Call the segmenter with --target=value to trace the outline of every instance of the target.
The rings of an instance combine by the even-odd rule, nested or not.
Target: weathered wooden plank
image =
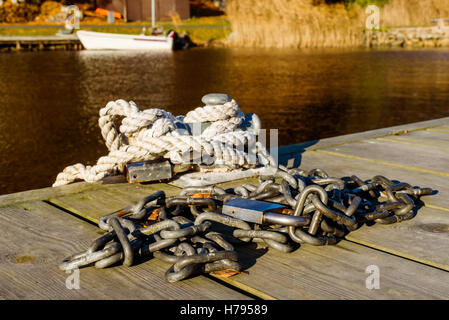
[[[357,158],[362,160],[384,164],[397,167],[403,167],[411,170],[425,172],[449,177],[449,151],[421,146],[409,145],[383,141],[376,139],[371,139],[319,150],[323,152],[348,158]]]
[[[449,134],[449,129],[448,129],[444,127],[437,127],[435,128],[428,128],[427,131],[436,132],[442,133]]]
[[[378,140],[385,141],[393,142],[426,147],[440,149],[444,150],[449,151],[449,133],[434,132],[426,130],[422,130],[418,131],[415,131],[404,134],[398,135],[394,135],[378,138]]]
[[[285,165],[289,159],[295,159],[295,157],[298,153],[302,153],[306,150],[314,150],[348,143],[373,138],[387,136],[397,133],[406,131],[408,132],[430,128],[437,128],[441,126],[449,126],[449,117],[444,118],[420,122],[373,130],[357,133],[322,139],[320,140],[311,141],[285,146],[279,147],[279,163]],[[295,166],[299,163],[296,161]]]
[[[26,201],[47,200],[51,197],[55,197],[82,192],[89,190],[94,190],[108,188],[115,184],[125,185],[126,181],[124,177],[120,175],[116,176],[106,177],[103,181],[94,183],[78,182],[57,187],[48,187],[39,189],[20,192],[10,194],[0,195],[0,207],[11,205],[15,203],[20,203]]]
[[[364,180],[370,179],[376,175],[383,175],[390,179],[409,183],[414,186],[425,187],[429,187],[439,192],[435,195],[420,197],[427,207],[428,206],[449,211],[449,187],[448,178],[444,176],[434,175],[428,173],[416,171],[411,171],[407,169],[388,166],[376,163],[350,158],[338,157],[317,151],[308,151],[301,155],[301,169],[308,170],[315,168],[320,168],[327,172],[331,176],[341,177],[355,175]]]
[[[79,251],[85,250],[92,240],[99,236],[99,229],[94,226],[73,217],[45,203],[39,201],[0,209],[0,227],[2,234],[0,241],[0,298],[5,299],[248,299],[248,297],[221,285],[212,280],[202,276],[196,277],[171,285],[163,278],[168,265],[155,259],[127,268],[122,266],[101,270],[92,267],[80,269],[80,289],[67,290],[65,282],[69,274],[59,270],[58,266],[63,258]]]
[[[347,235],[346,239],[416,261],[449,271],[449,213],[442,211],[425,207],[420,209],[416,217],[408,221],[389,225],[376,224],[370,227],[365,226]]]
[[[417,131],[413,133],[407,134],[406,136],[408,135],[425,139],[428,139],[434,141],[436,140],[443,141],[447,142],[449,145],[449,133],[445,133],[433,132],[428,129],[427,130]],[[447,126],[448,130],[449,130],[449,125]],[[439,127],[434,128],[437,129],[441,127]]]
[[[446,124],[440,125],[435,127],[435,129],[449,130],[449,125],[447,122]]]
[[[343,240],[335,246],[329,246],[317,247],[304,245],[292,253],[280,253],[271,249],[267,252],[263,249],[241,248],[240,254],[249,273],[243,273],[229,279],[235,282],[264,291],[271,296],[280,299],[449,299],[449,273],[438,269],[427,266]],[[380,289],[369,290],[366,286],[366,280],[369,274],[365,272],[369,265],[374,265],[378,267],[380,272]]]
[[[164,190],[167,196],[178,194],[179,188],[166,184],[150,184],[146,185],[136,184],[126,184],[110,185],[105,187],[74,194],[69,194],[59,197],[53,197],[49,198],[50,202],[55,204],[92,221],[98,222],[99,218],[107,214],[137,202],[144,197],[160,190]]]
[[[0,195],[0,207],[28,201],[45,200],[51,197],[61,196],[67,194],[82,192],[86,190],[95,189],[102,186],[101,183],[91,183],[79,182],[71,184],[54,188],[50,187],[33,190],[18,192],[10,194]]]

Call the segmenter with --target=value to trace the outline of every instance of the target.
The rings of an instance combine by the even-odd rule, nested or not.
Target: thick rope
[[[191,162],[190,156],[192,152],[201,155],[200,159],[196,159],[198,164],[227,166],[231,169],[236,168],[250,168],[258,165],[269,166],[275,166],[274,161],[261,143],[257,141],[256,136],[253,132],[245,131],[239,128],[245,117],[234,100],[218,105],[199,107],[189,112],[185,117],[181,116],[175,117],[170,113],[164,110],[155,108],[141,111],[133,101],[128,102],[120,99],[109,103],[99,111],[99,126],[109,154],[98,159],[97,164],[93,166],[85,166],[79,163],[65,168],[57,177],[53,187],[63,185],[79,180],[90,182],[96,182],[107,176],[122,173],[126,164],[130,162],[160,159],[168,159],[174,164]],[[201,135],[195,136],[190,135],[187,130],[181,129],[178,124],[211,122],[210,126],[205,129]],[[115,124],[122,117],[121,124],[118,131]]]

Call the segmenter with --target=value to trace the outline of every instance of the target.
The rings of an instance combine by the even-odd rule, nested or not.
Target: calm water
[[[79,162],[93,165],[98,157],[107,153],[97,125],[98,110],[110,100],[121,98],[135,101],[141,108],[162,107],[176,115],[182,114],[199,105],[202,95],[211,92],[226,92],[237,101],[244,112],[256,112],[261,118],[265,129],[278,128],[281,145],[395,125],[449,116],[449,50],[349,51],[246,50],[225,49],[200,49],[166,54],[107,52],[37,52],[10,54],[0,54],[0,194],[50,186],[58,172],[66,166]]]

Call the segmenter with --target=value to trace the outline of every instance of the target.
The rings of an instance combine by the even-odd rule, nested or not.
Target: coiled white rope
[[[236,102],[232,100],[220,105],[207,105],[188,112],[186,116],[174,117],[171,113],[161,109],[154,108],[141,111],[133,101],[128,102],[122,99],[109,102],[100,112],[99,126],[110,154],[99,158],[95,166],[86,166],[80,163],[67,167],[58,174],[53,187],[68,184],[77,180],[83,180],[87,182],[96,182],[107,176],[122,173],[126,164],[130,162],[160,159],[169,159],[173,164],[186,163],[186,155],[194,151],[202,155],[201,164],[227,166],[231,169],[240,168],[250,168],[258,165],[269,166],[275,166],[274,160],[268,153],[264,146],[258,141],[255,132],[242,130],[240,127],[245,117]],[[180,124],[210,122],[210,126],[205,129],[200,135],[190,135],[188,131],[180,128]],[[115,124],[122,117],[121,125],[117,131]]]

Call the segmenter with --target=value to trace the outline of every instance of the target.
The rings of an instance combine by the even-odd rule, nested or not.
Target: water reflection
[[[244,112],[255,112],[259,114],[266,129],[279,128],[280,144],[286,144],[435,118],[449,115],[447,104],[449,96],[449,51],[445,49],[434,50],[398,51],[329,51],[200,49],[183,52],[122,52],[118,51],[44,52],[9,54],[0,54],[0,92],[2,99],[0,130],[0,193],[7,193],[51,185],[56,174],[66,166],[79,162],[93,164],[98,157],[106,153],[98,127],[98,110],[111,100],[120,98],[135,101],[141,108],[162,107],[176,115],[182,114],[199,105],[201,96],[210,92],[226,92],[236,99]]]

